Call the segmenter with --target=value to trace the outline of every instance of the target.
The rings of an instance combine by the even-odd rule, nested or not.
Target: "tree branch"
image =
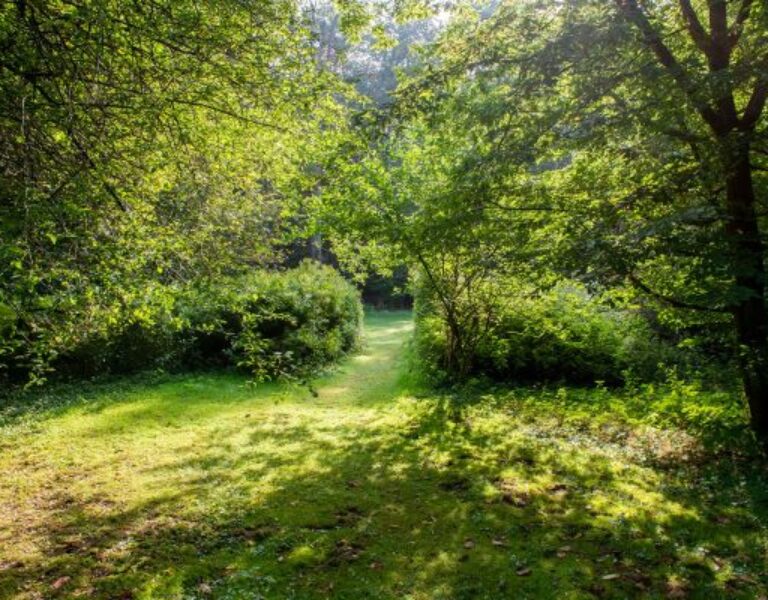
[[[706,142],[708,138],[696,134],[690,131],[680,128],[681,129],[670,127],[665,127],[659,130],[660,132],[671,137],[690,143],[697,143]]]
[[[636,0],[615,0],[616,5],[629,21],[635,25],[643,36],[645,43],[655,55],[661,64],[673,78],[679,87],[691,101],[701,116],[717,134],[725,132],[724,125],[719,116],[709,105],[697,96],[695,88],[686,72],[666,45],[638,5]]]
[[[118,193],[115,187],[100,177],[102,185],[105,190],[114,200],[122,212],[127,213],[131,213],[131,206],[124,201]],[[88,165],[92,169],[98,173],[97,165],[84,146],[80,142],[72,131],[68,131],[68,137],[84,159],[85,159]]]
[[[693,40],[702,52],[708,55],[710,50],[710,40],[689,0],[678,0],[682,14],[686,22],[687,28]]]
[[[749,100],[744,110],[742,117],[739,122],[739,127],[743,130],[749,130],[754,127],[761,115],[768,98],[768,81],[762,80],[757,83]]]
[[[536,206],[503,206],[500,202],[489,200],[485,200],[485,205],[489,205],[499,210],[514,212],[572,212],[571,210],[542,205]],[[479,209],[482,210],[486,206],[480,206]]]
[[[744,24],[749,17],[753,0],[743,0],[735,20],[728,34],[728,41],[731,49],[737,45],[742,33]]]
[[[226,108],[205,102],[188,99],[174,98],[172,102],[178,104],[201,108],[217,113],[225,115],[245,123],[254,125],[283,132],[289,132],[288,129],[279,125],[256,119],[240,114]]]
[[[639,289],[650,296],[667,304],[673,307],[683,309],[717,313],[729,313],[727,309],[696,304],[683,301],[677,299],[655,291],[636,277],[633,273],[629,273],[627,277],[632,284]]]
[[[709,10],[709,18],[711,34],[711,46],[712,52],[708,54],[713,70],[718,70],[726,67],[730,57],[730,47],[728,39],[729,33],[727,23],[727,9],[726,0],[708,0]]]

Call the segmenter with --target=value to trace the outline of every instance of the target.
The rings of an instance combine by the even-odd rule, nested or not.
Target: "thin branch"
[[[222,107],[198,101],[175,98],[171,102],[178,104],[202,108],[234,118],[243,122],[283,132],[290,132],[287,128],[271,123],[251,118]]]
[[[743,30],[744,24],[749,17],[753,0],[742,0],[740,8],[733,24],[729,31],[728,39],[731,49],[736,46],[741,36]]]
[[[701,311],[705,312],[724,313],[731,312],[724,308],[713,307],[686,302],[655,291],[640,280],[631,272],[628,276],[629,281],[640,290],[656,299],[676,308]]]
[[[557,208],[549,206],[503,206],[500,202],[489,200],[484,200],[485,204],[493,207],[499,210],[514,212],[573,212],[567,209]],[[486,207],[482,206],[478,208],[481,210]]]
[[[65,176],[53,190],[49,194],[46,199],[50,202],[55,200],[68,184],[81,174],[85,170],[85,166],[81,164],[81,166],[71,173]]]
[[[707,138],[704,136],[698,135],[688,130],[665,127],[665,128],[660,129],[660,132],[674,138],[691,143],[697,143],[706,142]]]
[[[113,198],[123,213],[131,213],[131,206],[124,201],[120,196],[114,186],[109,183],[102,178],[101,181],[102,185],[107,193]],[[97,165],[85,148],[72,132],[68,132],[68,136],[71,141],[91,168],[98,172]]]
[[[762,80],[757,83],[749,100],[744,110],[742,117],[739,122],[739,127],[743,130],[749,130],[753,128],[759,119],[761,115],[768,98],[768,81]]]

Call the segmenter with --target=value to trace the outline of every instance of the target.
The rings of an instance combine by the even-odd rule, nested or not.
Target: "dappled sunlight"
[[[316,399],[302,386],[249,387],[236,378],[211,376],[188,385],[162,384],[94,412],[78,408],[47,421],[40,431],[15,434],[16,444],[0,457],[4,483],[0,500],[12,510],[0,516],[5,568],[0,573],[0,589],[8,597],[30,598],[62,577],[69,578],[59,596],[80,592],[107,599],[132,591],[145,598],[263,597],[268,598],[357,598],[363,584],[373,597],[427,599],[525,597],[550,598],[556,581],[559,597],[628,598],[637,594],[664,595],[670,583],[704,590],[706,597],[750,597],[764,586],[757,578],[764,560],[765,515],[754,510],[744,487],[720,485],[739,465],[727,463],[710,467],[656,462],[653,446],[603,442],[600,430],[567,433],[553,420],[519,408],[504,410],[493,395],[460,405],[440,395],[414,399],[400,388],[396,352],[410,326],[404,324],[379,337],[387,343],[367,352],[377,360],[358,367],[353,360],[318,382]]]
[[[351,389],[347,386],[331,386],[329,387],[324,387],[322,391],[322,395],[323,399],[332,399],[347,394]]]
[[[382,326],[378,324],[383,318],[378,315],[373,315],[366,320],[368,324],[364,331],[366,341],[375,344],[392,341],[401,343],[404,335],[410,333],[413,329],[413,323],[410,315],[403,316],[403,313],[392,313],[392,317],[386,314],[384,318],[394,322],[394,324]]]
[[[218,3],[194,0],[15,0],[0,8],[0,585],[1,600],[768,600],[768,0],[232,0]]]
[[[360,354],[353,357],[349,360],[353,363],[360,363],[364,364],[372,362],[378,360],[378,356],[374,354]]]

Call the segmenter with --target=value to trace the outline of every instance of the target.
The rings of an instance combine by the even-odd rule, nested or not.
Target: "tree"
[[[749,403],[753,427],[762,436],[768,436],[768,309],[766,303],[765,245],[759,222],[753,172],[754,168],[752,156],[757,127],[763,115],[768,94],[768,54],[755,45],[765,41],[765,29],[754,36],[751,47],[740,45],[744,32],[751,24],[750,18],[755,11],[756,28],[765,25],[765,7],[753,7],[752,0],[729,3],[724,0],[708,0],[706,8],[710,27],[705,28],[691,0],[678,0],[678,5],[691,41],[705,59],[709,73],[702,85],[680,62],[636,0],[615,0],[620,12],[639,32],[643,41],[686,97],[690,108],[708,126],[710,135],[706,142],[717,157],[717,164],[723,191],[724,231],[730,250],[729,258],[735,293],[727,307],[732,316],[737,337],[745,393]],[[736,87],[751,82],[746,90]],[[747,99],[739,105],[741,98]]]
[[[755,432],[768,436],[768,344],[766,340],[765,252],[754,182],[755,145],[765,141],[764,108],[767,90],[766,8],[747,2],[708,1],[705,8],[709,18],[708,30],[700,22],[696,8],[687,0],[673,4],[616,0],[615,12],[599,2],[572,2],[550,7],[548,16],[536,2],[526,11],[502,10],[488,26],[509,45],[510,29],[540,23],[551,39],[507,54],[484,37],[485,50],[473,57],[496,78],[503,69],[512,80],[512,96],[528,108],[532,99],[541,103],[541,115],[533,120],[543,133],[536,138],[537,166],[526,180],[543,190],[553,206],[586,216],[592,232],[565,223],[569,238],[591,241],[591,269],[598,259],[646,295],[676,308],[726,312],[731,314],[745,391]],[[511,127],[532,128],[516,119]],[[542,98],[542,89],[553,98]]]
[[[449,141],[424,159],[446,165],[440,178],[431,177],[429,167],[415,169],[411,191],[423,187],[433,191],[411,194],[411,214],[421,214],[434,240],[464,240],[471,224],[507,236],[507,258],[535,273],[536,266],[548,263],[560,273],[611,287],[630,286],[645,303],[655,303],[678,320],[709,326],[728,317],[755,432],[768,436],[768,345],[766,341],[765,248],[764,235],[766,120],[764,111],[768,57],[766,6],[750,2],[618,2],[533,0],[501,3],[489,14],[464,11],[425,58],[420,73],[400,88],[384,134],[426,149],[438,139]],[[427,123],[427,136],[411,135]],[[709,26],[701,25],[702,14],[708,15]]]
[[[71,2],[20,0],[0,6],[0,315],[0,356],[24,370],[43,373],[50,358],[90,330],[142,313],[142,302],[152,289],[279,262],[279,246],[292,217],[291,198],[313,178],[304,168],[308,158],[343,120],[337,94],[343,93],[336,77],[316,65],[310,32],[297,2],[221,2],[86,0]]]

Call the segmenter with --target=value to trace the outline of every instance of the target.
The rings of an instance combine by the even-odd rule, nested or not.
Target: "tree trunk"
[[[722,139],[721,153],[726,179],[726,202],[727,220],[725,229],[729,245],[737,297],[732,305],[732,313],[739,346],[739,359],[745,394],[749,405],[752,425],[755,432],[764,442],[768,442],[768,313],[766,309],[764,250],[755,209],[755,199],[750,162],[750,142],[748,132],[734,131]]]
[[[451,377],[457,374],[461,380],[464,376],[463,355],[463,340],[462,329],[459,324],[452,311],[447,311],[446,318],[448,326],[448,338],[446,346],[446,370]]]

